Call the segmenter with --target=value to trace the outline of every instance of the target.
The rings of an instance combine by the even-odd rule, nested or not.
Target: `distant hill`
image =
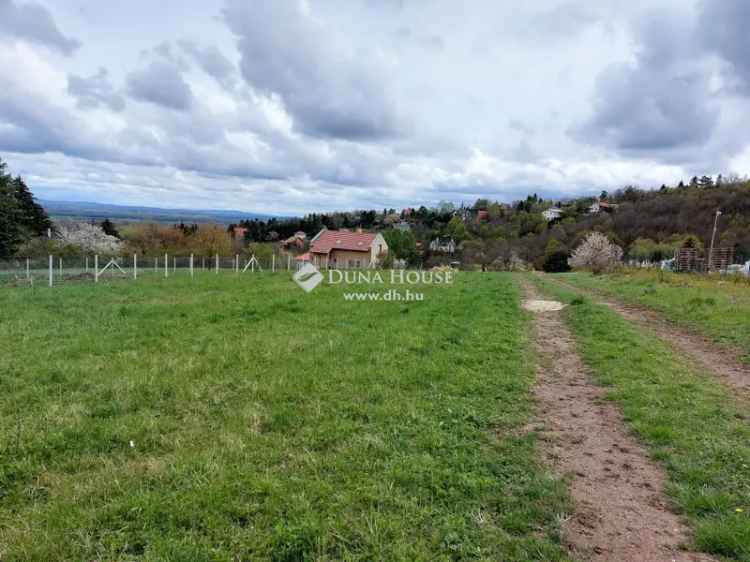
[[[39,201],[53,219],[90,220],[102,220],[106,218],[120,222],[152,222],[173,224],[182,222],[189,223],[214,223],[225,224],[238,223],[244,220],[266,220],[270,218],[284,218],[276,216],[231,210],[172,209],[140,206],[131,206],[85,202],[55,201],[43,199]]]

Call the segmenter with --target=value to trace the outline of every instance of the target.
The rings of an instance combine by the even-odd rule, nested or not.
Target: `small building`
[[[617,209],[618,205],[609,203],[605,201],[596,201],[589,207],[588,212],[591,214],[596,214],[601,212],[605,212],[612,213]]]
[[[549,222],[558,219],[562,216],[563,212],[562,208],[552,207],[542,212],[543,217]]]
[[[356,269],[376,266],[379,262],[388,252],[388,245],[380,233],[365,232],[360,229],[353,231],[344,229],[338,230],[329,230],[324,228],[312,239],[309,253],[311,263],[317,267],[341,269]]]
[[[236,239],[240,239],[240,240],[244,239],[246,234],[248,230],[247,228],[238,226],[234,226],[231,233],[234,238]]]
[[[400,221],[400,222],[393,225],[393,228],[400,231],[405,232],[411,231],[411,224],[405,221]]]
[[[455,241],[451,238],[434,238],[430,243],[429,247],[432,252],[437,253],[442,253],[451,255],[455,253],[457,248]]]
[[[478,210],[476,215],[476,219],[478,223],[483,222],[485,222],[489,220],[489,212],[486,210]]]
[[[306,233],[302,231],[294,232],[294,235],[286,239],[281,242],[282,247],[289,249],[296,249],[300,250],[304,249],[307,241]]]

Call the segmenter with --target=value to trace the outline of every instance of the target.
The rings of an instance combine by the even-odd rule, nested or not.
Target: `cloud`
[[[96,108],[103,105],[116,112],[124,111],[125,105],[124,97],[115,91],[109,80],[109,76],[106,69],[100,68],[97,73],[87,78],[72,74],[68,78],[68,92],[77,99],[78,107],[83,109]]]
[[[225,88],[230,90],[235,87],[237,80],[237,70],[235,66],[219,49],[214,46],[202,47],[191,41],[182,39],[179,43],[180,48],[192,57],[202,70],[207,74],[215,79]]]
[[[74,39],[65,36],[58,28],[51,14],[42,5],[35,3],[22,3],[11,0],[0,0],[0,36],[10,37],[29,41],[43,45],[59,51],[66,55],[70,55],[80,47],[80,42]]]
[[[165,60],[157,60],[152,62],[145,68],[130,73],[127,78],[128,91],[131,97],[138,100],[151,103],[174,110],[183,111],[188,110],[193,102],[193,96],[191,88],[184,78],[181,71],[173,64]]]
[[[573,128],[572,133],[578,139],[591,144],[600,144],[625,151],[651,153],[679,149],[686,146],[699,146],[708,142],[718,122],[719,113],[712,102],[711,73],[700,57],[701,53],[692,50],[694,27],[688,22],[677,19],[666,13],[653,14],[638,23],[638,49],[634,62],[614,63],[597,77],[593,114],[582,126]]]
[[[700,28],[697,38],[707,49],[715,53],[732,66],[733,73],[739,85],[745,95],[750,94],[750,35],[747,31],[747,24],[750,19],[750,3],[744,0],[702,0],[700,7]]]
[[[389,94],[389,79],[376,53],[365,50],[337,38],[338,31],[315,16],[306,2],[289,0],[266,0],[250,3],[239,0],[228,0],[223,14],[229,27],[236,36],[241,57],[240,66],[243,77],[252,86],[262,92],[279,95],[301,129],[309,135],[356,140],[380,139],[396,135],[399,129],[395,102]]]

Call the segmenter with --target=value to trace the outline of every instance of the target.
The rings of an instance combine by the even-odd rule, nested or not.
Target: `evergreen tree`
[[[12,189],[19,206],[21,214],[20,220],[22,228],[26,230],[30,236],[46,236],[49,229],[53,227],[52,223],[43,207],[36,202],[30,190],[21,177],[16,177],[12,182]]]
[[[114,224],[107,217],[100,225],[104,233],[108,235],[113,236],[119,239],[120,236]],[[180,224],[181,227],[184,233],[185,232],[185,228],[183,224]]]

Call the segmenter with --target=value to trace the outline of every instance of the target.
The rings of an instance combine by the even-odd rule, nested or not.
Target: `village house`
[[[282,241],[281,244],[285,249],[291,249],[304,250],[307,240],[306,232],[299,231],[294,233],[294,235]]]
[[[432,252],[439,253],[449,254],[451,255],[455,253],[456,249],[456,245],[455,241],[451,238],[434,238],[430,243],[429,247]]]
[[[612,213],[617,209],[618,205],[609,203],[605,201],[596,201],[589,207],[588,212],[591,214],[596,214],[601,212],[605,212]]]
[[[546,210],[542,213],[543,217],[549,222],[558,219],[562,216],[563,212],[562,208],[553,207]]]
[[[353,231],[344,229],[338,230],[329,230],[325,228],[310,240],[309,261],[318,268],[355,269],[373,267],[388,253],[388,245],[380,233],[365,232],[360,229]]]

